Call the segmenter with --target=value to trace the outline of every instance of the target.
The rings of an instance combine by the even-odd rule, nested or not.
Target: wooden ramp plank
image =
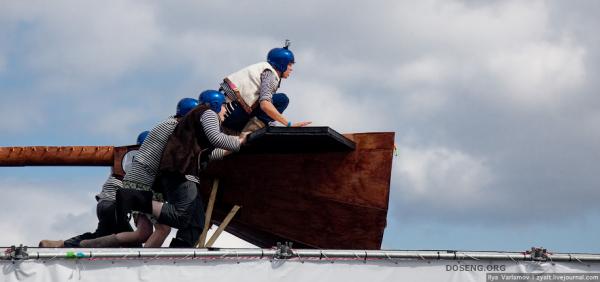
[[[265,127],[249,135],[247,146],[243,148],[243,152],[278,153],[321,152],[347,152],[355,149],[355,143],[351,140],[343,135],[328,127]]]

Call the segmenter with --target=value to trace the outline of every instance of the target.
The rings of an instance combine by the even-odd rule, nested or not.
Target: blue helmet
[[[199,105],[199,101],[193,98],[183,98],[178,102],[176,112],[176,116],[178,117],[185,116],[188,112],[194,108]]]
[[[286,40],[284,48],[275,48],[269,51],[267,57],[267,61],[273,68],[282,73],[287,70],[288,64],[295,63],[293,52],[288,49],[290,44],[289,40]]]
[[[149,133],[149,131],[144,131],[140,133],[137,138],[137,145],[141,145],[144,141],[148,135]]]
[[[225,102],[225,98],[224,94],[218,91],[214,90],[208,90],[204,91],[200,94],[199,99],[201,104],[207,104],[211,107],[209,108],[217,113],[221,112],[221,107]]]

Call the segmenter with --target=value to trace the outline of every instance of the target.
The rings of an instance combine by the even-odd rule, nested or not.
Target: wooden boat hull
[[[356,143],[356,150],[348,152],[284,153],[263,153],[259,155],[252,153],[243,153],[232,155],[221,161],[212,163],[202,177],[201,190],[204,200],[208,199],[213,178],[219,178],[219,191],[215,205],[214,220],[218,225],[234,204],[242,206],[226,230],[235,235],[260,247],[272,247],[278,242],[294,242],[294,246],[306,248],[353,249],[380,249],[386,222],[394,141],[394,133],[360,133],[344,135]]]

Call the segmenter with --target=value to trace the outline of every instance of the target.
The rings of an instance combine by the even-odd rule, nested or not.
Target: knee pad
[[[176,224],[178,229],[186,228],[189,226],[191,219],[191,214],[187,211],[182,211],[180,210],[176,212],[176,219],[175,217]]]
[[[272,102],[276,109],[281,113],[286,109],[289,103],[289,99],[287,95],[284,93],[274,93],[272,97]]]

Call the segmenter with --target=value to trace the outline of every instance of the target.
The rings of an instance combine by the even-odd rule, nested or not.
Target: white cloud
[[[440,110],[442,110],[448,98],[446,93],[438,90],[420,89],[413,90],[403,93],[402,102],[399,107],[400,113],[404,114],[404,116],[409,116],[418,119],[425,119],[429,118]]]
[[[537,107],[558,106],[563,98],[573,95],[584,83],[586,78],[584,61],[586,50],[578,41],[569,38],[569,31],[553,30],[546,1],[503,1],[484,5],[470,4],[458,1],[422,1],[412,5],[397,4],[399,9],[389,9],[389,13],[399,13],[399,17],[394,17],[390,29],[397,30],[397,40],[390,40],[389,45],[400,44],[398,55],[391,55],[384,49],[383,54],[388,53],[391,62],[403,62],[394,67],[392,78],[386,81],[390,86],[411,93],[428,93],[423,101],[412,99],[403,102],[415,102],[417,109],[424,108],[423,113],[435,112],[444,106],[444,100],[451,94],[453,99],[460,99],[466,92],[477,93],[482,98],[494,103],[506,104],[509,108],[515,106]],[[416,108],[407,105],[407,109]]]
[[[535,40],[546,35],[548,18],[545,3],[541,1],[506,1],[490,3],[486,5],[469,5],[459,1],[431,1],[424,1],[405,3],[397,2],[394,8],[386,9],[387,13],[395,16],[383,19],[383,21],[390,21],[390,28],[402,36],[406,36],[414,41],[404,43],[411,45],[427,44],[422,47],[443,51],[448,50],[470,56],[477,56],[481,51],[513,45],[517,42]]]
[[[22,244],[30,246],[36,246],[41,239],[65,239],[84,232],[93,231],[96,223],[95,210],[95,201],[92,195],[76,189],[86,187],[82,183],[62,182],[31,182],[10,180],[0,182],[0,190],[4,200],[2,204],[4,212],[0,213],[0,229],[2,233],[0,237],[0,246],[6,246]]]
[[[341,132],[358,132],[375,130],[374,128],[383,124],[382,120],[383,116],[377,114],[378,110],[378,106],[381,101],[377,99],[369,99],[369,97],[349,95],[341,92],[334,86],[317,82],[299,81],[284,82],[290,85],[285,87],[290,90],[288,94],[290,98],[290,109],[284,113],[294,122],[299,121],[312,121],[314,126],[329,126]]]
[[[129,1],[119,1],[82,3],[75,1],[55,1],[51,3],[40,3],[23,7],[15,4],[13,8],[18,14],[12,18],[19,23],[28,24],[29,28],[24,31],[29,36],[23,41],[26,45],[22,51],[27,53],[28,65],[46,76],[48,85],[58,87],[64,87],[89,83],[109,82],[124,75],[128,71],[134,69],[152,54],[154,46],[160,39],[160,34],[155,24],[151,7],[141,2]]]
[[[558,43],[544,42],[531,42],[517,48],[500,51],[491,57],[489,63],[490,72],[498,78],[498,86],[512,102],[521,105],[530,106],[559,104],[561,100],[577,94],[578,88],[583,85],[585,78],[584,56],[586,51],[581,47],[572,44],[567,39]]]
[[[429,57],[425,57],[407,63],[398,67],[393,71],[392,80],[398,80],[398,84],[424,84],[429,85],[438,83],[446,79],[448,74],[447,63],[435,58]]]
[[[168,65],[175,63],[189,67],[194,72],[193,75],[201,80],[197,82],[198,91],[205,88],[212,88],[217,87],[220,81],[226,76],[232,72],[249,64],[246,58],[253,58],[257,62],[265,59],[266,53],[269,49],[272,43],[270,39],[259,37],[253,37],[242,34],[238,34],[220,33],[210,30],[200,28],[195,30],[185,32],[169,34],[164,34],[163,40],[160,44],[160,53],[163,63]],[[206,85],[200,85],[205,81],[211,84]],[[239,48],[245,46],[253,46],[253,48]]]
[[[493,180],[493,175],[485,160],[471,156],[463,152],[440,147],[423,148],[401,145],[398,149],[398,156],[393,167],[394,178],[397,183],[395,192],[401,202],[397,204],[412,203],[411,207],[419,207],[423,209],[432,209],[449,211],[453,210],[460,211],[466,209],[480,206],[486,195],[490,195],[488,189],[490,184]]]
[[[386,85],[393,91],[402,90],[402,92],[390,97],[402,101],[397,103],[399,110],[396,114],[401,114],[402,117],[427,118],[436,113],[443,108],[450,94],[445,88],[447,84],[451,79],[451,71],[447,68],[453,64],[450,62],[445,62],[437,58],[429,57],[424,57],[399,65],[393,69],[383,82]]]

